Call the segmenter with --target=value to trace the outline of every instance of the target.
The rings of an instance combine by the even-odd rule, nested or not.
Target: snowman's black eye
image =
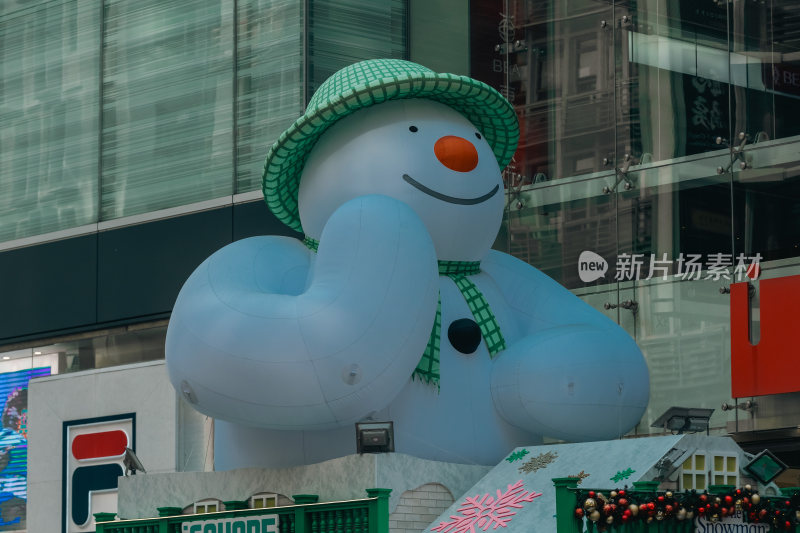
[[[476,136],[478,140],[482,139],[482,137],[480,133],[476,132],[475,133]]]
[[[412,125],[412,126],[409,127],[409,131],[413,132],[417,132],[418,130],[418,128],[417,127]]]

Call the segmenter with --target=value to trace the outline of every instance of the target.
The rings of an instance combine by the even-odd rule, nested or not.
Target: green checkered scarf
[[[459,289],[479,327],[491,357],[495,355],[506,348],[504,337],[486,299],[469,277],[480,272],[480,261],[438,261],[439,274],[451,278]],[[433,326],[427,345],[420,361],[412,374],[412,379],[419,379],[439,386],[440,376],[439,356],[441,341],[441,297],[439,296],[438,304]],[[319,242],[307,235],[302,242],[315,253],[318,249]]]

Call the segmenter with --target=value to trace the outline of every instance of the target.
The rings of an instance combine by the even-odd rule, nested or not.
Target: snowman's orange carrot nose
[[[443,165],[452,170],[460,172],[468,172],[474,169],[478,163],[478,154],[476,149],[472,143],[465,139],[457,136],[445,136],[436,141],[434,148],[435,155]]]

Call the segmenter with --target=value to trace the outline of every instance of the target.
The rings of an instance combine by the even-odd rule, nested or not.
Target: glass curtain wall
[[[507,201],[505,223],[495,247],[511,253],[544,271],[621,325],[634,337],[645,354],[651,373],[651,405],[635,433],[662,433],[649,425],[671,406],[714,408],[710,426],[717,431],[779,427],[787,421],[769,414],[720,409],[723,403],[731,404],[730,283],[745,280],[749,264],[760,261],[762,279],[800,273],[800,227],[794,214],[800,207],[800,126],[797,120],[800,89],[800,7],[793,0],[499,0],[470,4],[472,75],[498,88],[515,105],[522,129],[520,147],[505,174]],[[602,256],[609,265],[604,277],[588,282],[581,280],[578,258],[587,250]],[[758,336],[758,282],[754,282],[754,330]],[[774,397],[761,402],[782,403]]]
[[[0,1],[0,242],[95,222],[98,215],[98,140],[99,106],[100,12],[92,2],[57,1],[46,2]]]
[[[332,72],[352,62],[375,57],[407,57],[407,0],[383,0],[372,2],[316,0],[222,0],[218,2],[126,0],[25,2],[12,0],[0,5],[0,243],[9,241],[228,196],[260,189],[261,172],[268,147],[287,126],[300,116],[313,90]]]

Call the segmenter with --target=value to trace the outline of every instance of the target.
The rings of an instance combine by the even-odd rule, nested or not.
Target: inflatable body
[[[257,237],[235,242],[212,255],[189,277],[175,304],[167,336],[167,361],[172,383],[200,412],[231,422],[221,426],[218,467],[250,466],[244,442],[237,452],[235,439],[256,441],[259,450],[302,446],[305,434],[324,444],[324,450],[274,453],[274,460],[259,458],[257,466],[285,466],[355,452],[354,423],[363,420],[393,420],[396,451],[431,459],[484,464],[495,463],[513,447],[537,443],[543,436],[575,441],[615,438],[630,430],[642,416],[649,394],[647,367],[635,343],[622,329],[527,263],[490,249],[501,223],[504,193],[499,164],[514,151],[487,116],[475,118],[482,101],[465,110],[445,99],[465,89],[427,95],[363,104],[332,118],[304,148],[284,133],[268,155],[265,188],[268,204],[277,215],[305,232],[307,245],[287,237]],[[316,105],[317,115],[342,103],[338,95]],[[492,106],[507,119],[510,106],[499,99]],[[309,128],[300,120],[292,128],[307,137]],[[421,66],[393,60],[391,67]],[[488,94],[493,90],[461,76]],[[304,155],[295,159],[289,145]]]

